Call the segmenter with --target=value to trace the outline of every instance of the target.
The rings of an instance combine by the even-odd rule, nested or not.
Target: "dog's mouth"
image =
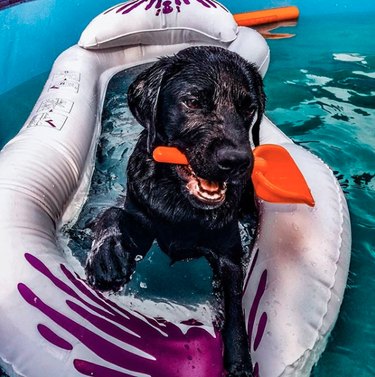
[[[190,165],[178,165],[177,168],[177,172],[181,179],[183,179],[186,183],[186,188],[190,194],[203,203],[212,207],[216,207],[222,204],[225,200],[227,188],[227,184],[224,182],[220,182],[207,180],[200,177],[196,174]]]

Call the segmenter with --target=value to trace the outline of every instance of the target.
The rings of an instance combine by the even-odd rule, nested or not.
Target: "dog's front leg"
[[[222,330],[224,346],[224,366],[228,373],[228,377],[252,377],[252,368],[249,347],[249,343],[244,320],[242,305],[243,272],[239,257],[219,256],[214,263],[210,262],[214,270],[214,275],[218,278],[222,288],[224,299],[224,308],[225,320]],[[242,253],[241,246],[237,246],[240,248],[237,254]]]
[[[127,201],[124,209],[120,208],[112,207],[106,210],[101,216],[97,222],[94,231],[94,239],[91,250],[85,267],[88,281],[90,285],[102,291],[117,291],[128,282],[135,268],[137,255],[144,256],[151,246],[154,239],[148,219],[129,201]]]

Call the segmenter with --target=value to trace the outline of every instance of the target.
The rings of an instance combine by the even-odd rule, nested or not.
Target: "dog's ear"
[[[152,151],[156,137],[156,121],[159,95],[164,76],[166,71],[170,65],[170,58],[161,58],[159,61],[141,73],[129,87],[127,96],[129,108],[136,119],[148,132],[147,144],[148,152],[152,152]]]
[[[254,90],[256,95],[257,101],[257,118],[251,130],[254,146],[258,146],[260,142],[260,126],[265,109],[266,97],[264,91],[263,84],[263,80],[256,67],[249,63],[248,66],[247,71],[249,82],[251,86]]]

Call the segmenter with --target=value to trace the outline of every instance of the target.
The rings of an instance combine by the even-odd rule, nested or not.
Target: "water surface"
[[[337,324],[332,333],[326,350],[312,373],[314,377],[375,377],[375,294],[375,250],[374,246],[375,224],[375,99],[375,46],[373,40],[375,32],[374,14],[358,13],[349,16],[339,15],[323,16],[311,18],[302,16],[297,26],[284,31],[297,34],[293,39],[270,40],[271,54],[271,65],[265,81],[267,97],[267,114],[280,128],[297,142],[321,157],[334,171],[346,194],[351,214],[353,237],[353,247],[348,286]],[[135,140],[140,129],[120,111],[126,98],[122,95],[124,81],[119,84],[114,84],[114,90],[120,89],[120,96],[109,100],[113,110],[106,110],[103,117],[104,135],[99,151],[96,183],[91,194],[96,196],[95,206],[88,203],[76,228],[71,244],[82,262],[85,258],[84,251],[90,247],[89,220],[104,208],[117,202],[123,196],[124,168],[118,165],[118,160],[127,159],[132,148],[124,145],[124,140]],[[138,273],[128,288],[130,293],[155,296],[161,293],[172,299],[178,294],[179,287],[186,286],[185,299],[188,304],[210,300],[210,270],[203,260],[169,266],[167,258],[154,247],[137,269]],[[14,135],[28,116],[47,77],[45,73],[1,96],[0,97],[0,147]],[[154,258],[163,270],[169,268],[170,275],[161,276],[149,266]],[[74,243],[80,231],[83,244],[78,247]],[[112,115],[121,120],[122,125],[112,122]],[[191,274],[198,272],[199,278],[191,282]],[[112,193],[106,191],[109,186]]]

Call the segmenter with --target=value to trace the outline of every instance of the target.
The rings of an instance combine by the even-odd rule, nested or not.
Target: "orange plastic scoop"
[[[257,196],[266,201],[274,203],[304,203],[310,206],[314,206],[315,204],[313,197],[303,175],[287,150],[279,145],[271,144],[264,144],[253,149],[254,159],[254,166],[252,176],[253,185]]]
[[[308,186],[300,170],[286,149],[278,145],[270,144],[264,144],[253,149],[254,157],[254,167],[252,175],[252,179],[256,195],[263,200],[273,203],[304,203],[313,207],[315,203]],[[185,155],[175,147],[168,147],[162,146],[155,149],[153,153],[153,158],[157,162],[187,165],[188,161]]]

